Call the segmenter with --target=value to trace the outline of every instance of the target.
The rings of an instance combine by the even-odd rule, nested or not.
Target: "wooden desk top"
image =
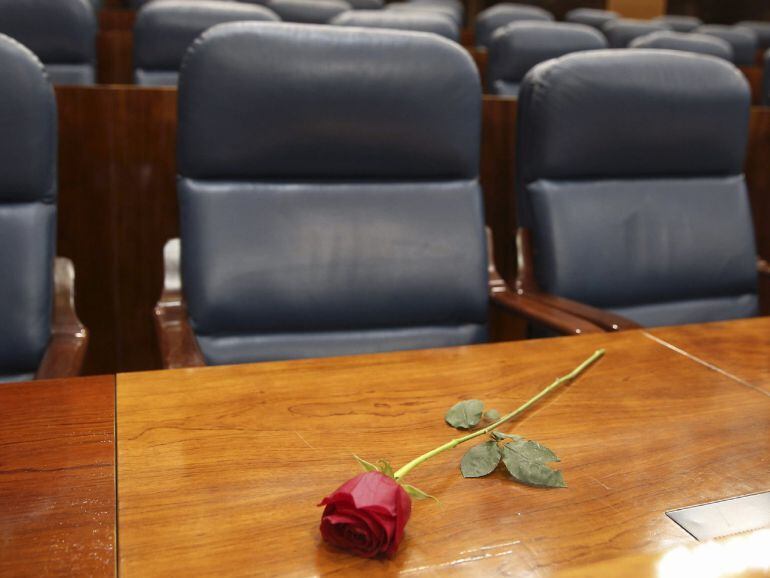
[[[120,576],[183,576],[324,575],[339,573],[434,575],[489,575],[546,576],[557,570],[694,543],[691,537],[665,516],[666,510],[770,489],[766,472],[770,457],[770,398],[665,346],[640,332],[381,355],[122,375],[117,376]],[[358,472],[352,453],[371,461],[385,457],[397,466],[455,436],[442,414],[458,399],[475,397],[502,411],[510,410],[601,347],[607,348],[607,356],[578,381],[550,397],[507,429],[547,444],[561,457],[568,490],[544,490],[513,484],[499,471],[484,479],[464,480],[457,469],[463,449],[445,453],[414,471],[408,481],[437,496],[443,503],[416,502],[400,551],[393,560],[360,560],[320,543],[318,500]]]
[[[114,434],[114,377],[98,377],[0,385],[0,576],[113,576],[115,571],[114,537],[115,533]]]
[[[770,317],[759,317],[745,320],[665,328],[650,329],[649,333],[690,355],[706,363],[713,365],[749,386],[761,389],[770,395]]]

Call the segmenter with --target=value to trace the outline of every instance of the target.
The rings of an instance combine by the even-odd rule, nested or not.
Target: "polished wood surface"
[[[702,362],[716,367],[749,386],[758,388],[770,395],[770,317],[762,317],[752,319],[697,325],[648,329],[649,333]]]
[[[665,14],[667,7],[667,0],[607,0],[607,9],[617,12],[623,17],[628,18],[648,19]]]
[[[133,84],[133,27],[135,19],[135,11],[123,9],[107,8],[100,11],[99,16],[99,30],[97,36],[97,79],[100,84]]]
[[[638,330],[620,333],[383,355],[120,375],[117,384],[120,576],[213,576],[369,574],[545,576],[555,570],[692,543],[692,538],[664,515],[666,510],[769,489],[767,477],[757,475],[757,467],[770,461],[770,398],[661,344]],[[417,502],[401,550],[393,560],[361,560],[327,547],[319,541],[319,499],[358,472],[352,453],[373,461],[383,457],[399,465],[454,436],[442,420],[445,410],[459,399],[475,397],[502,411],[517,406],[557,376],[566,373],[601,345],[607,355],[581,379],[552,396],[507,429],[540,441],[558,453],[569,489],[552,491],[511,484],[500,471],[484,479],[464,480],[458,473],[459,450],[440,455],[414,472],[408,481],[436,495],[443,504]]]
[[[0,558],[0,576],[113,576],[115,567],[114,402],[114,377],[97,377],[0,385]]]

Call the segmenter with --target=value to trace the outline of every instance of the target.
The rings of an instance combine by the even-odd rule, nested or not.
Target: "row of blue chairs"
[[[480,343],[487,339],[487,308],[490,303],[561,334],[739,318],[758,314],[756,249],[743,169],[747,144],[750,95],[745,78],[724,60],[680,52],[633,50],[600,50],[572,54],[537,65],[523,80],[518,104],[517,166],[519,278],[512,289],[496,274],[487,233],[479,177],[481,98],[479,74],[467,50],[435,35],[281,23],[241,22],[213,26],[188,50],[179,83],[177,154],[180,238],[166,245],[166,285],[155,313],[165,366],[237,363]],[[0,372],[4,380],[29,378],[46,358],[55,326],[52,309],[56,205],[56,104],[39,59],[18,43],[2,35],[0,39],[0,122],[5,136],[0,145]],[[70,310],[65,345],[84,338]]]

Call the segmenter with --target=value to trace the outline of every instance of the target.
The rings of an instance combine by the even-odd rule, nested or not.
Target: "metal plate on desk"
[[[703,541],[770,527],[770,492],[759,493],[671,511],[667,512],[667,516],[698,540]]]

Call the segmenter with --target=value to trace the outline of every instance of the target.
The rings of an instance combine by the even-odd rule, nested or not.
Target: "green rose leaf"
[[[523,439],[519,436],[514,434],[508,434],[502,433],[498,431],[494,431],[490,434],[494,440],[499,441],[507,440],[511,439],[514,440],[518,440]]]
[[[419,489],[414,486],[408,484],[402,483],[401,485],[408,494],[412,497],[417,500],[432,499],[437,502],[440,503],[438,499],[431,495]]]
[[[363,469],[366,472],[375,471],[379,471],[379,468],[375,465],[371,463],[364,460],[356,455],[353,455],[355,459]]]
[[[391,478],[394,478],[394,469],[388,461],[382,459],[378,460],[378,464],[376,468],[379,471],[383,474]]]
[[[559,461],[557,457],[551,450],[536,442],[523,439],[519,439],[505,444],[502,449],[502,460],[511,475],[520,482],[536,486],[551,487],[567,487],[561,471],[553,470],[545,464],[549,462]]]
[[[445,421],[451,426],[457,428],[468,429],[478,424],[481,420],[483,409],[483,402],[476,400],[465,400],[458,403],[448,410],[445,416]]]
[[[499,420],[501,416],[499,412],[498,411],[494,409],[489,409],[491,410],[487,410],[484,414],[484,418],[491,422],[495,422]]]
[[[462,474],[465,478],[474,478],[486,476],[495,470],[499,463],[502,455],[500,448],[496,441],[487,441],[472,448],[463,456],[460,466]]]

